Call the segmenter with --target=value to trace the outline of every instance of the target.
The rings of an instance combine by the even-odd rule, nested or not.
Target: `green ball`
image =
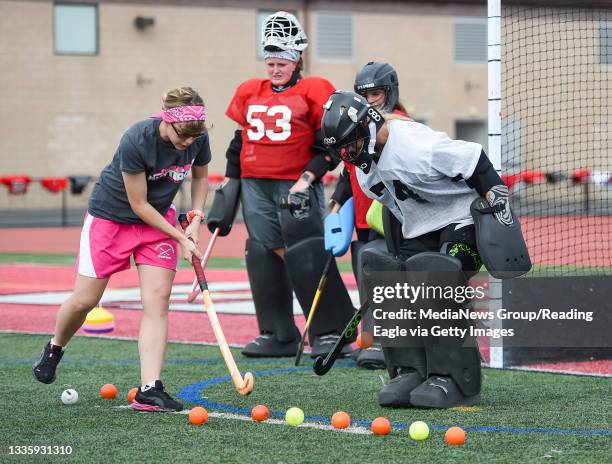
[[[292,426],[297,426],[303,423],[304,419],[304,413],[301,409],[296,407],[292,407],[287,410],[285,415],[285,419],[288,424]]]
[[[410,425],[409,430],[409,434],[412,439],[416,441],[422,441],[427,439],[430,433],[428,425],[422,421],[415,421]]]

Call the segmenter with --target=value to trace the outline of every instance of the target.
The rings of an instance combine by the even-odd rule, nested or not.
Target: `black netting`
[[[609,149],[610,127],[608,114],[612,94],[609,77],[612,72],[612,10],[544,7],[502,6],[502,170],[506,183],[511,187],[514,209],[519,214],[536,272],[553,275],[580,274],[612,274],[612,164]]]

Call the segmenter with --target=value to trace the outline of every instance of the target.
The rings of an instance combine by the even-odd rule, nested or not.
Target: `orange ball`
[[[206,409],[200,406],[196,406],[190,410],[188,418],[191,423],[195,425],[201,425],[206,423],[208,419],[208,413]]]
[[[254,421],[260,422],[264,421],[268,419],[270,415],[269,409],[264,405],[258,405],[253,408],[251,412],[251,416]]]
[[[383,417],[378,417],[372,421],[371,428],[372,432],[376,435],[388,435],[391,431],[391,423],[387,418]]]
[[[100,394],[101,398],[106,399],[112,399],[116,398],[118,392],[117,387],[112,384],[104,384],[100,389]]]
[[[373,340],[373,335],[369,332],[362,331],[357,337],[356,342],[358,347],[362,349],[366,349],[373,345],[374,338]]]
[[[127,396],[128,402],[131,403],[135,400],[135,397],[138,391],[138,387],[133,387],[135,388],[130,389]]]
[[[335,428],[340,429],[344,429],[350,426],[350,415],[343,411],[339,411],[334,413],[331,419],[331,425]]]
[[[448,429],[445,434],[445,440],[447,444],[452,445],[461,445],[465,444],[466,436],[466,432],[461,428],[457,426],[453,426]]]

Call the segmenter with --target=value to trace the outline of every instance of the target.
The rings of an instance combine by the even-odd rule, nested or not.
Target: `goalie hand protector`
[[[309,188],[291,193],[289,193],[286,203],[282,203],[281,207],[287,208],[291,213],[294,218],[299,220],[306,219],[309,215],[311,207],[310,196]]]
[[[504,201],[503,189],[498,189],[494,187],[486,195],[491,198],[490,204],[484,199],[480,197],[474,200],[469,208],[474,221],[476,232],[476,241],[479,254],[486,268],[493,277],[501,279],[506,279],[518,277],[528,272],[532,266],[527,247],[517,218],[513,218],[507,197]]]
[[[325,250],[330,252],[336,257],[344,255],[350,245],[353,233],[355,212],[354,211],[354,201],[351,197],[342,207],[338,213],[331,213],[324,219],[324,236]]]
[[[485,196],[487,201],[491,207],[497,220],[503,225],[510,226],[513,224],[513,219],[509,204],[509,193],[507,185],[496,185],[487,192]]]

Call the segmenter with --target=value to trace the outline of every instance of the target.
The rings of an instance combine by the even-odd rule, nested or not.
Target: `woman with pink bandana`
[[[144,309],[139,338],[141,385],[132,404],[133,409],[151,411],[181,411],[182,405],[167,394],[160,379],[167,338],[169,298],[177,266],[180,243],[184,259],[190,261],[193,255],[202,258],[197,249],[199,228],[203,215],[201,211],[208,193],[208,164],[211,158],[208,136],[205,125],[206,113],[202,97],[190,87],[179,87],[168,92],[163,98],[163,110],[131,126],[123,135],[111,163],[103,169],[90,197],[81,237],[75,287],[71,296],[62,304],[57,316],[55,334],[42,351],[41,359],[33,365],[33,374],[38,381],[49,384],[55,380],[55,372],[66,345],[85,320],[87,313],[99,303],[111,275],[129,268],[132,256],[138,268],[142,303]],[[172,201],[191,170],[192,176],[191,199],[193,219],[184,234],[176,228],[176,212]]]

